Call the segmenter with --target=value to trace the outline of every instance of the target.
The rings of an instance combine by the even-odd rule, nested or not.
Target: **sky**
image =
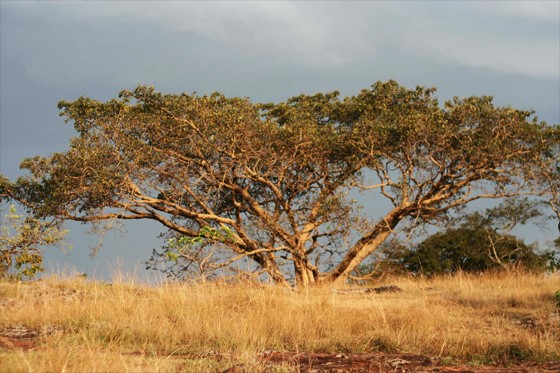
[[[344,95],[353,95],[377,81],[393,79],[410,88],[419,85],[438,88],[436,96],[442,101],[457,96],[492,95],[498,105],[534,110],[539,119],[552,124],[560,124],[560,1],[354,1],[204,1],[156,1],[0,1],[0,172],[12,180],[24,174],[18,167],[23,158],[65,151],[74,132],[58,115],[57,102],[85,96],[100,100],[113,99],[122,89],[133,89],[139,84],[148,84],[165,93],[195,92],[204,94],[216,91],[231,96],[249,97],[253,102],[277,102],[301,94],[338,90]],[[44,253],[48,271],[64,271],[70,268],[101,279],[118,271],[144,273],[142,262],[163,243],[157,237],[159,225],[148,222],[135,222],[105,237],[104,245],[94,258],[90,258],[90,250],[98,241],[97,236],[85,234],[86,227],[70,222],[68,242],[75,248],[68,254],[49,249]],[[551,230],[527,235],[554,239],[557,233]]]

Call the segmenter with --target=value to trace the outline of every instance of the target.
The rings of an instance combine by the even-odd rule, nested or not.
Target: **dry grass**
[[[0,283],[0,331],[16,325],[42,332],[31,349],[0,348],[0,367],[9,372],[46,371],[135,372],[220,371],[239,363],[259,372],[266,368],[255,355],[266,350],[324,352],[398,352],[428,355],[448,361],[486,364],[495,362],[510,363],[523,360],[542,361],[560,359],[560,324],[553,294],[560,289],[559,276],[524,274],[491,274],[476,276],[462,274],[453,277],[422,280],[407,278],[395,278],[390,282],[402,288],[405,292],[386,294],[340,294],[325,288],[294,292],[269,286],[210,284],[189,285],[171,284],[154,287],[135,285],[125,280],[107,284],[75,278],[49,278],[33,283]],[[281,371],[290,367],[277,367]]]

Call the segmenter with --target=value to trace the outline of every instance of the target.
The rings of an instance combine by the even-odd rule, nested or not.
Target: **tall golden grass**
[[[393,278],[390,283],[402,288],[404,292],[383,294],[361,293],[337,293],[326,287],[292,291],[276,287],[246,283],[231,284],[211,283],[190,285],[169,283],[157,286],[139,285],[123,278],[110,284],[77,278],[50,277],[33,283],[0,282],[0,330],[19,325],[34,330],[55,330],[41,334],[31,349],[0,347],[0,367],[6,372],[110,372],[127,372],[219,371],[238,363],[258,371],[266,368],[257,360],[257,354],[266,350],[322,352],[383,352],[420,354],[439,358],[446,362],[478,364],[510,363],[522,360],[547,361],[560,359],[560,324],[553,294],[560,289],[560,281],[557,275],[499,273],[479,275],[461,274],[433,279]]]

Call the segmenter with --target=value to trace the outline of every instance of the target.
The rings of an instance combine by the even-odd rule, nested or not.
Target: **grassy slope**
[[[30,350],[0,349],[0,365],[4,371],[150,371],[211,371],[242,363],[260,370],[255,354],[267,350],[326,352],[404,352],[439,357],[445,362],[485,364],[494,363],[511,363],[521,360],[543,361],[560,359],[560,324],[553,294],[560,289],[558,276],[496,274],[475,276],[461,274],[453,277],[422,280],[399,278],[390,281],[406,291],[392,294],[338,294],[324,288],[297,292],[266,286],[205,284],[150,287],[118,282],[111,285],[77,279],[51,278],[28,284],[0,282],[0,329],[17,324],[39,330],[47,328],[58,332],[45,334],[36,341],[37,348]]]

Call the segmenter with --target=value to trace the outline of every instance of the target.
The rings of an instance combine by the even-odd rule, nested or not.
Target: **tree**
[[[252,104],[247,98],[229,98],[217,93],[208,96],[163,94],[143,85],[105,103],[82,97],[73,102],[60,102],[61,115],[73,123],[78,135],[65,153],[27,159],[21,164],[30,174],[4,186],[4,193],[32,208],[37,215],[88,222],[122,219],[153,219],[181,237],[206,237],[202,245],[216,245],[231,254],[219,262],[224,268],[242,257],[254,262],[275,282],[290,287],[292,274],[298,287],[318,282],[344,283],[350,274],[392,234],[399,224],[409,221],[420,223],[440,219],[460,206],[481,198],[503,198],[520,195],[551,197],[549,184],[557,181],[560,128],[537,122],[531,112],[494,106],[491,97],[456,98],[440,106],[434,95],[435,89],[418,87],[412,91],[392,81],[378,83],[354,96],[340,99],[338,92],[298,96],[277,104]],[[362,224],[348,195],[352,190],[363,190],[374,207],[383,197],[393,206],[376,222]],[[204,234],[218,229],[232,233],[224,236]]]
[[[480,272],[492,269],[510,270],[521,267],[525,269],[545,271],[552,265],[555,258],[555,252],[549,251],[540,254],[536,252],[536,245],[528,245],[513,235],[500,233],[480,221],[473,225],[466,223],[456,228],[449,228],[442,232],[437,233],[427,238],[415,248],[401,252],[395,263],[405,271],[417,274],[421,273],[427,276],[453,273],[457,271],[472,272]],[[480,216],[474,215],[475,220]]]
[[[167,244],[163,246],[161,251],[154,249],[151,257],[146,263],[146,269],[150,269],[157,270],[176,280],[190,280],[188,279],[200,280],[213,279],[219,277],[224,277],[226,273],[225,267],[220,258],[228,258],[228,253],[223,251],[215,242],[225,242],[234,238],[233,232],[225,229],[214,229],[206,227],[201,230],[199,237],[189,237],[176,234],[171,234],[172,237],[167,239]],[[226,263],[232,263],[236,261],[229,258]]]
[[[10,204],[8,214],[4,217],[0,217],[2,224],[0,228],[0,278],[31,279],[39,272],[43,272],[43,246],[50,246],[61,244],[63,239],[68,232],[64,230],[60,230],[57,226],[47,222],[40,221],[32,217],[23,217],[17,214],[16,205]]]
[[[374,279],[387,273],[406,273],[421,274],[429,276],[453,273],[457,271],[472,272],[480,272],[492,269],[498,269],[508,271],[520,269],[539,271],[555,271],[559,269],[560,252],[557,247],[542,251],[536,243],[528,245],[510,232],[519,225],[524,225],[531,221],[538,227],[546,220],[544,204],[524,198],[518,199],[512,198],[495,207],[486,209],[485,211],[459,215],[447,221],[444,230],[424,238],[420,243],[410,242],[408,244],[396,237],[383,243],[377,258],[371,258],[356,270],[352,278],[359,280]]]

